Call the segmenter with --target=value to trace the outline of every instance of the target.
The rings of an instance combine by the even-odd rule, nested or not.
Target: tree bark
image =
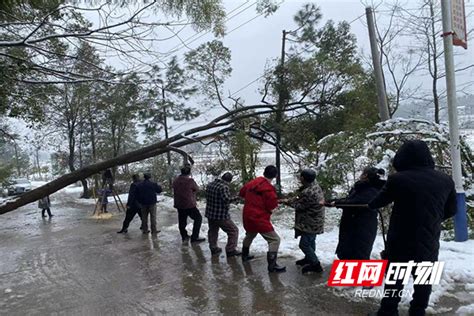
[[[259,104],[237,109],[226,113],[216,118],[210,122],[204,125],[190,129],[180,134],[172,136],[164,140],[136,150],[127,153],[114,158],[90,165],[62,176],[42,186],[27,192],[20,196],[14,199],[5,201],[4,204],[0,204],[0,214],[6,213],[51,194],[69,185],[98,173],[108,168],[138,161],[153,157],[184,146],[193,143],[199,142],[205,139],[212,138],[232,130],[231,125],[235,122],[247,118],[274,113],[275,104]],[[292,111],[303,108],[309,105],[319,104],[315,101],[305,103],[297,102],[289,104],[285,111]],[[196,135],[200,132],[204,132],[210,130],[214,132],[204,135]],[[261,111],[252,112],[260,109]]]
[[[429,3],[431,23],[431,39],[433,47],[432,55],[433,59],[432,87],[433,100],[434,104],[434,113],[435,123],[439,124],[440,122],[439,114],[440,108],[439,101],[439,97],[437,89],[438,73],[438,60],[437,39],[436,37],[437,35],[435,27],[435,21],[434,4],[432,0]]]
[[[210,137],[214,137],[229,130],[231,128],[226,128],[208,135],[183,140],[173,145],[173,147],[169,147],[170,141],[166,140],[157,143],[102,162],[87,166],[60,177],[40,187],[25,193],[19,197],[10,201],[0,206],[0,215],[14,210],[19,207],[35,201],[43,197],[51,194],[65,187],[78,181],[85,181],[85,179],[108,168],[133,162],[139,161],[168,152],[169,151]],[[178,140],[182,137],[175,136],[173,140]]]
[[[88,118],[90,129],[90,138],[92,154],[92,162],[95,163],[97,162],[96,138],[95,135],[95,126],[90,106],[90,103],[88,106]],[[95,188],[99,188],[99,183],[98,174],[94,175],[94,182]]]

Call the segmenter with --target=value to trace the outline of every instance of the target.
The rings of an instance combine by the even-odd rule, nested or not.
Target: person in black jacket
[[[156,207],[157,199],[156,194],[162,192],[161,186],[156,183],[151,181],[151,174],[145,172],[144,177],[144,181],[140,182],[137,186],[137,202],[141,205],[142,219],[142,230],[145,235],[150,232],[148,229],[148,217],[150,214],[150,220],[151,234],[157,234],[156,219]]]
[[[339,232],[339,240],[336,252],[338,258],[342,260],[369,259],[375,239],[377,231],[377,224],[378,210],[364,207],[347,207],[341,206],[343,210],[340,223]],[[366,167],[363,171],[359,179],[350,191],[348,196],[343,199],[334,200],[331,205],[338,207],[338,204],[342,205],[355,204],[366,204],[372,200],[378,193],[385,183],[385,181],[380,179],[381,175],[385,174],[384,170],[371,167]]]
[[[103,189],[106,185],[106,183],[111,191],[113,189],[114,179],[112,171],[110,169],[106,169],[102,175],[102,187]]]
[[[386,184],[379,193],[368,205],[372,209],[378,208],[394,202],[388,230],[386,250],[386,255],[389,262],[407,262],[411,260],[417,262],[438,260],[439,244],[442,221],[455,215],[456,209],[456,193],[453,180],[447,175],[434,169],[434,161],[426,143],[419,140],[411,140],[404,143],[397,152],[393,161],[393,166],[397,172],[389,176]],[[398,315],[399,292],[404,288],[400,281],[393,285],[386,284],[384,288],[394,294],[382,299],[377,315]],[[428,305],[432,285],[415,285],[413,298],[410,304],[409,315],[425,315],[425,310]]]
[[[126,207],[127,207],[126,216],[123,223],[122,228],[118,233],[127,233],[130,222],[131,222],[137,213],[141,220],[141,214],[140,205],[137,200],[137,186],[140,182],[139,175],[135,174],[132,177],[132,182],[130,186],[129,191]]]

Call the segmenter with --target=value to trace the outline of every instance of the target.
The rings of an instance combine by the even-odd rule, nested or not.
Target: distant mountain
[[[434,118],[434,107],[432,103],[420,102],[414,102],[414,103],[402,105],[395,114],[394,117],[411,118],[418,118],[432,121]],[[458,117],[461,130],[462,129],[474,129],[474,95],[458,96],[457,103],[458,101]],[[441,110],[440,117],[442,121],[448,121],[447,105],[446,100],[441,100]]]

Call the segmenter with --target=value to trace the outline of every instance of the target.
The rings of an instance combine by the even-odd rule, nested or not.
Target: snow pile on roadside
[[[457,314],[464,315],[473,315],[474,313],[474,304],[470,304],[472,305],[464,306],[460,307],[456,312]]]
[[[48,181],[38,181],[32,180],[31,182],[30,180],[32,187],[32,188],[36,188],[44,185],[48,183]]]
[[[83,188],[82,186],[78,186],[74,184],[72,184],[60,190],[68,194],[78,193],[82,193],[83,192]]]
[[[459,287],[464,286],[466,292],[474,292],[474,240],[469,240],[461,243],[452,241],[440,241],[440,248],[439,261],[445,262],[444,271],[441,281],[439,285],[434,285],[427,312],[435,313],[448,312],[445,308],[436,306],[443,296],[453,296],[453,293],[459,291]],[[326,232],[316,237],[316,253],[322,264],[328,269],[336,258],[335,251],[338,241],[339,230],[337,226],[337,221],[340,213],[332,208],[327,208],[326,213]],[[279,253],[280,257],[293,257],[295,260],[304,257],[298,246],[299,239],[294,239],[294,231],[289,223],[292,223],[293,213],[285,213],[282,218],[274,223],[275,229],[281,238],[281,243]],[[359,298],[355,297],[355,291],[359,288],[349,287],[336,287],[332,289],[334,294],[353,301],[367,300],[367,298]],[[265,253],[268,248],[266,241],[262,237],[257,237],[254,241],[251,248],[251,253]],[[373,246],[372,259],[380,259],[380,253],[384,248],[382,236],[378,235]],[[403,297],[401,304],[408,306],[411,297]],[[412,278],[406,288],[408,290],[413,292],[413,281]],[[468,313],[472,307],[467,306],[458,312],[460,313]],[[244,237],[243,228],[239,226],[241,232],[239,240],[241,243]],[[222,233],[219,240],[224,243],[227,237]],[[374,289],[383,291],[383,287],[379,287]]]
[[[445,262],[443,275],[439,285],[434,285],[428,309],[432,313],[450,312],[446,308],[437,306],[440,299],[445,296],[452,296],[459,291],[460,287],[464,286],[464,291],[473,294],[474,288],[474,240],[470,240],[460,243],[452,241],[440,241],[440,248],[439,261]],[[324,267],[328,270],[336,258],[335,251],[338,241],[339,230],[337,226],[341,212],[333,208],[326,208],[325,233],[316,237],[316,253]],[[299,239],[294,239],[293,221],[294,211],[284,207],[277,210],[274,217],[274,228],[281,238],[281,243],[279,253],[279,257],[291,257],[296,260],[304,257],[298,246]],[[355,291],[359,288],[351,287],[335,287],[330,289],[336,295],[352,301],[368,300],[366,298],[355,297]],[[241,245],[246,234],[240,221],[242,209],[242,205],[232,205],[230,212],[239,229],[239,245]],[[263,257],[268,250],[267,242],[259,235],[253,242],[251,248],[251,253]],[[166,212],[174,212],[173,203],[173,198],[168,196],[158,196],[160,210]],[[384,248],[382,236],[378,234],[374,244],[372,254],[372,259],[380,259],[380,253]],[[170,232],[174,234],[162,234],[161,238],[173,240],[178,230],[178,224],[159,228],[164,232]],[[459,308],[456,312],[463,315],[474,313],[474,304]],[[227,240],[227,235],[222,232],[219,235],[219,245],[224,246]],[[201,235],[206,237],[208,227],[205,219],[201,229]],[[197,205],[204,217],[205,202],[201,201]],[[411,298],[403,296],[401,304],[407,307]],[[410,279],[410,283],[406,286],[406,290],[413,291],[413,283]],[[122,201],[126,201],[127,194],[120,195]],[[376,287],[375,290],[382,291],[384,287]],[[192,225],[192,221],[189,221],[188,230]],[[78,202],[83,202],[83,199],[77,199]],[[326,281],[318,285],[324,286]],[[466,301],[468,305],[474,302]]]
[[[439,285],[434,285],[428,309],[427,311],[434,313],[438,312],[447,312],[441,307],[436,307],[439,301],[444,295],[452,296],[455,291],[459,291],[459,286],[467,285],[465,289],[468,292],[474,292],[474,240],[469,240],[462,243],[451,241],[447,242],[441,241],[439,260],[445,262],[444,271],[441,281]],[[321,235],[318,235],[316,241],[316,251],[319,258],[323,265],[329,270],[333,260],[337,259],[334,253],[338,240],[338,234],[339,230],[335,227]],[[275,225],[275,229],[279,234],[282,240],[280,248],[280,256],[290,256],[296,259],[302,258],[303,254],[298,247],[298,239],[294,239],[294,231],[280,225]],[[355,291],[359,288],[347,287],[338,287],[333,289],[334,294],[345,298],[354,301],[366,300],[368,298],[359,298],[355,297]],[[378,235],[374,244],[372,255],[373,259],[380,259],[379,252],[384,249],[382,236]],[[267,251],[267,243],[261,238],[256,238],[252,246],[252,250],[258,252],[263,252]],[[474,312],[474,304],[459,309],[457,313],[468,314]],[[401,304],[406,306],[412,298],[408,297],[403,297]],[[406,290],[413,291],[413,283],[411,278],[409,285],[406,286]],[[383,287],[379,287],[374,290],[383,290]]]

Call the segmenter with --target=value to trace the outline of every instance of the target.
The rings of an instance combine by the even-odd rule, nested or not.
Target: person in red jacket
[[[276,166],[270,165],[265,168],[263,177],[258,177],[244,185],[240,191],[240,196],[245,199],[243,214],[243,224],[246,231],[246,235],[243,241],[242,254],[242,259],[244,262],[253,259],[249,254],[249,248],[254,238],[259,234],[268,242],[268,247],[267,259],[269,272],[286,272],[286,267],[277,265],[277,254],[280,243],[280,237],[275,231],[270,220],[273,211],[278,205],[278,198],[274,187],[270,182],[277,176],[278,172]]]

